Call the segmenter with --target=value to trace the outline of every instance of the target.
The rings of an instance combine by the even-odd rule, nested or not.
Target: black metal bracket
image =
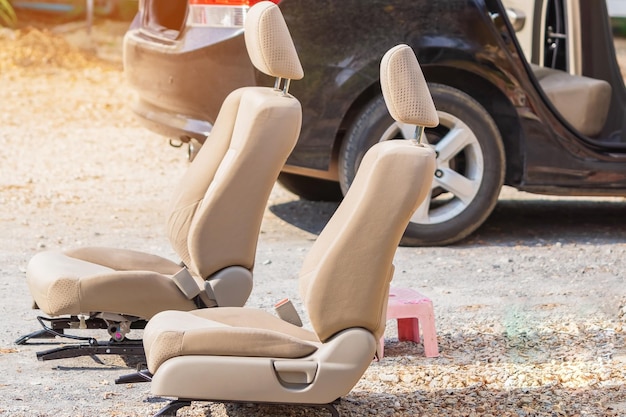
[[[119,377],[115,380],[115,384],[141,383],[146,382],[150,382],[152,379],[152,374],[147,370],[140,370],[140,371],[130,374],[123,375]]]
[[[181,408],[191,405],[191,401],[185,400],[173,400],[164,407],[156,414],[153,416],[155,417],[172,416],[176,417],[176,412]]]
[[[57,334],[61,334],[64,335],[64,329],[58,329],[56,334],[50,333],[47,329],[42,329],[30,333],[26,335],[22,336],[15,341],[15,344],[20,345],[24,345],[28,343],[32,339],[52,339],[57,337]]]
[[[257,404],[282,405],[318,408],[325,409],[329,411],[332,417],[341,417],[336,407],[340,402],[339,398],[330,403],[324,404],[291,403],[267,402],[234,401],[214,400],[203,400],[209,402],[243,404],[248,404],[252,403]],[[172,416],[176,416],[176,412],[181,408],[191,405],[191,400],[180,399],[178,400],[173,400],[164,407],[156,414],[152,417]]]
[[[67,345],[36,353],[37,357],[40,361],[88,356],[108,354],[124,356],[145,356],[142,340],[131,340],[127,339],[121,342],[110,341],[106,342],[102,342],[92,339],[91,343]]]
[[[340,401],[339,399],[338,399],[334,401],[334,402],[317,406],[317,407],[326,409],[330,412],[332,417],[340,417],[338,410],[337,411],[336,405],[338,405]]]
[[[37,319],[43,329],[32,332],[19,338],[14,342],[18,345],[24,345],[33,339],[53,339],[57,337],[75,340],[91,342],[94,338],[76,336],[65,333],[65,329],[109,329],[109,324],[104,319],[93,317],[82,319],[76,316],[53,318],[38,316]],[[131,322],[130,329],[144,329],[147,323],[147,320],[136,320]],[[45,322],[49,323],[46,326]]]
[[[63,337],[73,339],[78,337],[64,334],[66,329],[78,328],[82,321],[76,316],[57,318],[50,318],[39,316],[36,318],[42,327],[42,329],[33,332],[19,338],[14,342],[19,345],[23,345],[32,339],[53,339],[57,337]],[[89,329],[107,329],[107,323],[100,319],[88,318],[81,323]],[[78,338],[78,340],[86,340],[89,338]],[[47,326],[44,322],[48,322]]]

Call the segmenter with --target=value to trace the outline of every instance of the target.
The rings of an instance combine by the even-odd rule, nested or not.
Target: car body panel
[[[541,95],[539,85],[534,82],[512,37],[510,28],[502,26],[499,33],[495,31],[485,8],[480,7],[481,2],[438,3],[428,2],[430,7],[418,8],[427,16],[439,15],[439,20],[425,19],[403,28],[402,34],[385,33],[390,38],[409,43],[416,50],[428,81],[451,83],[465,91],[474,77],[484,79],[499,90],[515,106],[523,138],[504,138],[508,148],[516,146],[508,142],[522,141],[525,152],[524,171],[507,175],[507,184],[536,192],[556,192],[566,194],[603,194],[598,188],[614,189],[625,186],[624,160],[621,156],[600,151],[589,146],[573,131],[562,126],[566,124],[550,106],[549,100]],[[326,90],[310,92],[311,86],[294,84],[293,91],[296,96],[301,88],[311,100],[303,104],[309,119],[322,118],[326,123],[305,122],[304,126],[315,125],[311,129],[303,131],[301,140],[289,160],[288,164],[327,171],[331,165],[333,138],[340,133],[340,122],[332,114],[348,114],[346,103],[356,102],[345,97],[359,97],[375,85],[378,58],[391,44],[380,41],[375,32],[371,34],[373,40],[363,40],[371,46],[363,55],[346,57],[342,50],[328,51],[320,45],[335,44],[338,37],[349,44],[357,41],[349,39],[350,31],[340,27],[326,38],[301,44],[305,56],[325,56],[324,62],[339,62],[345,65],[333,65],[332,69],[313,62],[302,63],[317,83],[335,83],[331,97],[323,95]],[[452,81],[443,80],[433,75],[447,69],[463,78]],[[363,21],[367,27],[385,27],[381,21],[384,17]],[[358,11],[361,1],[348,2],[346,6]],[[440,32],[442,25],[448,27],[445,37],[434,35]],[[316,53],[306,50],[312,43],[320,48]],[[596,175],[598,171],[615,171],[609,175]],[[476,92],[471,93],[487,107],[493,107],[481,100]],[[296,24],[295,36],[296,42],[301,35]],[[398,15],[407,15],[409,11],[398,9]],[[593,68],[586,71],[600,78]],[[366,6],[375,8],[378,4],[374,1]],[[464,16],[462,23],[455,19],[460,15]],[[589,187],[579,187],[584,182],[589,182]],[[340,74],[356,74],[351,77],[346,76],[342,78]],[[544,120],[537,126],[537,116]],[[315,16],[309,16],[311,23],[315,22]],[[289,10],[287,0],[284,9]],[[363,9],[359,13],[368,13]]]
[[[230,92],[237,88],[257,83],[257,75],[253,68],[246,51],[241,29],[229,28],[201,28],[187,27],[179,40],[165,42],[142,29],[141,19],[136,18],[124,38],[124,67],[126,79],[137,93],[137,98],[132,107],[151,128],[161,134],[172,137],[177,137],[183,134],[203,141],[208,134],[223,101]],[[228,78],[228,82],[220,82],[224,78]],[[169,117],[166,124],[164,117]]]

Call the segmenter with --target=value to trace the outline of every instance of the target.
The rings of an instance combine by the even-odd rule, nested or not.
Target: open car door
[[[580,16],[579,0],[503,0],[504,5],[511,20],[517,19],[520,23],[516,30],[517,37],[528,62],[541,66],[565,71],[573,75],[582,75]]]

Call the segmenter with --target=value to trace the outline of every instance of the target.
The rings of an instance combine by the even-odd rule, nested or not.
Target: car
[[[306,77],[291,84],[290,92],[303,104],[303,123],[300,137],[279,178],[283,186],[303,198],[318,200],[340,199],[349,187],[365,151],[377,141],[410,138],[415,127],[396,124],[385,109],[378,78],[380,60],[386,50],[402,42],[411,46],[417,55],[439,114],[439,127],[426,129],[424,140],[437,151],[437,164],[430,198],[415,213],[401,243],[414,246],[446,245],[461,241],[481,226],[495,207],[503,184],[532,193],[566,196],[626,196],[626,90],[617,60],[606,2],[595,0],[503,0],[340,0],[275,0],[286,19],[302,62]],[[138,93],[132,109],[149,128],[168,138],[175,147],[187,144],[190,158],[210,135],[211,128],[225,95],[244,85],[268,85],[273,82],[254,71],[246,55],[242,25],[252,0],[141,0],[137,17],[124,37],[124,68],[130,86]]]

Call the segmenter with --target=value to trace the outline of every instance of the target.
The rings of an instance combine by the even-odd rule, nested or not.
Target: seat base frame
[[[134,356],[138,356],[145,357],[145,353],[142,341],[127,339],[121,342],[113,341],[99,341],[92,339],[91,343],[72,344],[42,351],[36,353],[38,360],[43,361],[79,357],[84,356],[105,355]]]
[[[241,404],[256,404],[279,405],[286,405],[304,407],[327,409],[332,417],[340,417],[339,413],[336,407],[340,402],[339,398],[330,403],[324,404],[284,403],[274,402],[255,402],[237,401],[215,400],[202,400],[207,402]],[[176,399],[178,400],[173,400],[160,410],[152,417],[157,417],[168,416],[175,417],[178,410],[183,407],[190,406],[193,400],[183,399]]]
[[[81,341],[86,343],[73,344],[38,352],[36,354],[38,359],[42,361],[76,357],[109,354],[124,356],[145,356],[142,340],[124,339],[120,341],[112,339],[105,341],[99,341],[92,337],[77,336],[65,333],[65,329],[109,329],[112,322],[97,317],[81,318],[77,316],[54,318],[39,316],[37,318],[43,329],[32,332],[17,339],[15,343],[19,345],[34,344],[39,343],[32,343],[33,339],[53,339],[57,337]],[[142,319],[131,321],[130,329],[144,329],[147,322]]]

